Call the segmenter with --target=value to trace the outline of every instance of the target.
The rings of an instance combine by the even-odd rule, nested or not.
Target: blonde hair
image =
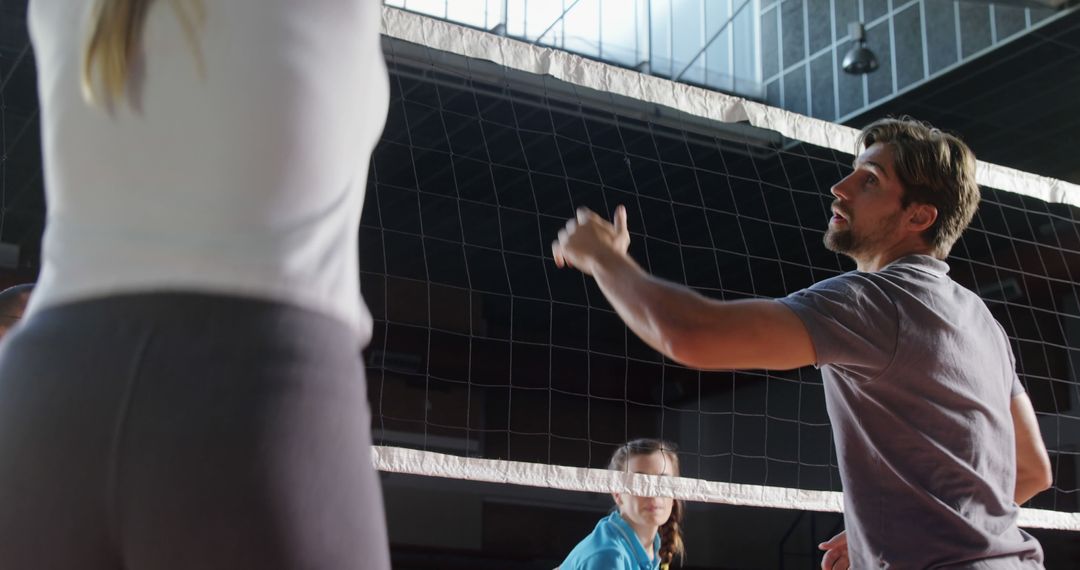
[[[975,179],[976,159],[970,148],[957,137],[909,117],[881,119],[865,127],[858,136],[857,149],[880,143],[892,146],[895,170],[903,186],[902,206],[906,207],[912,203],[930,204],[938,210],[937,220],[923,233],[923,238],[939,258],[944,259],[974,216],[980,199],[980,190]]]
[[[643,438],[630,441],[617,448],[610,461],[608,468],[614,470],[625,471],[630,458],[637,456],[647,456],[661,451],[672,465],[674,474],[679,475],[679,462],[676,453],[677,447],[672,443],[657,439]],[[672,511],[668,520],[658,529],[661,539],[661,545],[658,554],[663,569],[669,568],[676,555],[681,561],[685,555],[685,546],[683,541],[681,525],[684,513],[682,501],[678,499],[673,499]]]
[[[95,0],[91,13],[83,56],[81,77],[83,95],[86,100],[93,103],[123,98],[129,77],[133,58],[141,38],[146,15],[152,0]],[[202,0],[169,0],[184,30],[195,56],[199,72],[203,71],[203,62],[197,41],[197,29],[203,22],[205,15]],[[96,92],[94,79],[95,69],[100,73],[102,93]]]

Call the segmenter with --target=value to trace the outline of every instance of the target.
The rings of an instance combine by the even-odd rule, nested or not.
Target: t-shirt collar
[[[889,263],[886,268],[895,264],[902,264],[911,266],[915,266],[926,271],[943,276],[949,272],[950,268],[946,262],[929,255],[921,254],[911,254],[899,258]]]

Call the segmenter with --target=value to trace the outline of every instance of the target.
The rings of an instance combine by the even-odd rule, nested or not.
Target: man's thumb
[[[614,228],[617,234],[622,235],[627,233],[627,212],[625,206],[620,204],[616,208],[613,219]]]
[[[834,547],[842,545],[846,542],[846,535],[842,534],[839,534],[826,541],[819,544],[818,547],[821,550],[827,550]]]

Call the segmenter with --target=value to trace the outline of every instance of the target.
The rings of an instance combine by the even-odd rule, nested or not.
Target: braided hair
[[[630,458],[643,455],[647,456],[661,451],[672,464],[674,474],[678,476],[678,464],[677,447],[672,443],[657,439],[642,438],[630,441],[618,447],[612,457],[608,468],[614,470],[625,471]],[[661,546],[658,553],[662,569],[667,570],[677,555],[681,563],[685,553],[685,547],[683,541],[681,524],[684,512],[682,501],[674,498],[670,518],[658,529],[661,540]]]

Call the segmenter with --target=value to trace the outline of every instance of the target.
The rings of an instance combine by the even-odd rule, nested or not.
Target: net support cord
[[[573,85],[612,93],[671,108],[699,117],[724,123],[747,122],[753,126],[777,132],[786,137],[849,154],[855,149],[858,130],[741,98],[645,74],[589,59],[564,51],[542,47],[460,25],[385,6],[382,13],[382,33],[393,38],[470,58],[489,61],[509,68],[542,76],[547,75]],[[1029,196],[1048,202],[1069,204],[1080,207],[1080,185],[980,161],[977,166],[977,182],[983,186]]]
[[[382,33],[396,39],[538,75],[547,75],[576,86],[609,92],[685,112],[695,116],[724,123],[742,122],[822,147],[849,154],[854,151],[858,130],[722,93],[635,72],[559,50],[541,47],[452,23],[385,6],[382,12]],[[466,457],[395,447],[373,446],[373,463],[380,471],[601,493],[617,491],[646,496],[670,496],[689,501],[842,513],[842,493],[720,482],[678,477],[659,477],[606,470]],[[1080,186],[1063,181],[980,161],[977,166],[978,184],[1036,198],[1047,202],[1064,203],[1080,207]],[[1080,514],[1034,509],[1021,509],[1020,526],[1080,531]]]
[[[843,493],[711,481],[681,477],[667,477],[629,473],[610,470],[459,456],[390,446],[373,446],[372,457],[374,465],[379,471],[495,483],[520,485],[574,491],[602,493],[620,492],[640,496],[666,496],[688,501],[744,506],[832,512],[843,512]],[[1018,522],[1022,527],[1080,531],[1080,514],[1026,508],[1021,510]]]

